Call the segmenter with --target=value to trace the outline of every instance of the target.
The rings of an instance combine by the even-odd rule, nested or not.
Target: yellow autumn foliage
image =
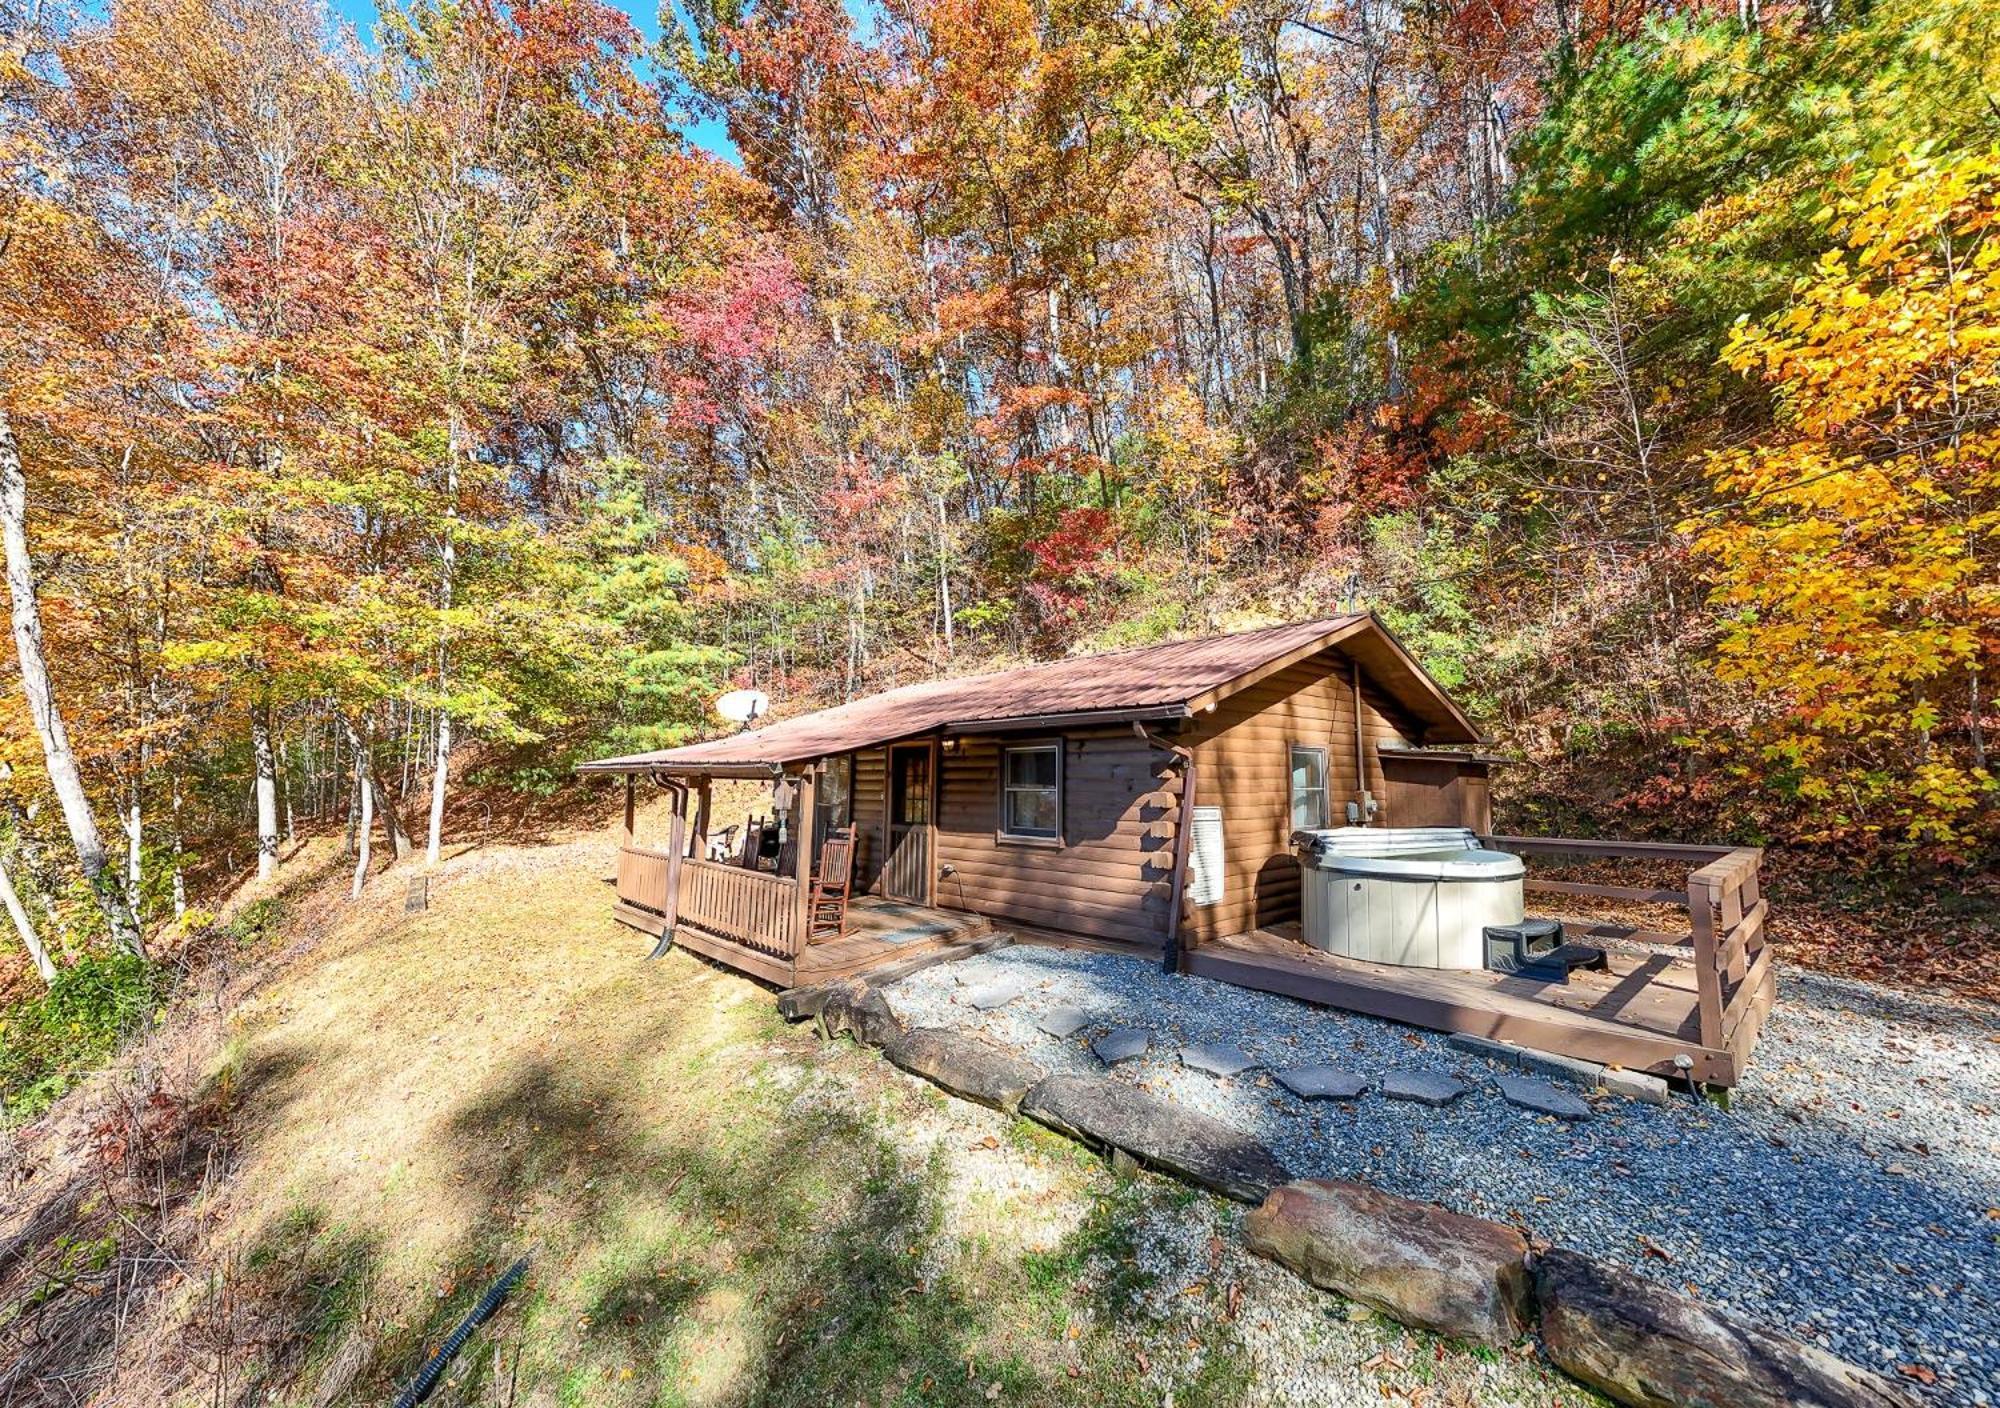
[[[2000,513],[2000,151],[1950,157],[1910,154],[1822,213],[1845,241],[1824,254],[1781,316],[1735,327],[1723,357],[1733,369],[1766,382],[1777,404],[1776,428],[1758,444],[1713,455],[1709,471],[1722,502],[1694,538],[1725,620],[1719,668],[1759,701],[1749,736],[1762,764],[1793,785],[1828,837],[1867,835],[1949,847],[1968,838],[1995,794],[1979,718],[1995,651]]]

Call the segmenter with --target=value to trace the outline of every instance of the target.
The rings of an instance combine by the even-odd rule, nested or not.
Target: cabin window
[[[1293,744],[1290,748],[1289,766],[1290,778],[1292,831],[1324,829],[1328,824],[1327,750],[1322,747]]]
[[[1009,837],[1044,840],[1059,839],[1061,832],[1061,744],[1052,742],[1002,749],[1001,835]]]
[[[853,755],[838,755],[825,760],[817,785],[815,797],[815,848],[822,844],[829,831],[848,825],[852,818],[853,774]]]

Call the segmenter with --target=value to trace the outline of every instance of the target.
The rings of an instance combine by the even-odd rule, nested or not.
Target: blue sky
[[[727,136],[724,124],[713,120],[703,120],[685,125],[684,132],[693,144],[733,162],[739,161],[738,152]],[[334,11],[342,18],[352,23],[364,39],[368,38],[377,18],[375,0],[331,0]],[[630,17],[648,43],[657,43],[661,33],[657,4],[652,0],[642,0],[637,4],[612,1]],[[855,13],[869,0],[848,0],[849,13]]]

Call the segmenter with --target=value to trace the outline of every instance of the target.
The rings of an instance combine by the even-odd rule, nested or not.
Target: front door
[[[889,760],[889,846],[881,878],[882,891],[887,897],[929,904],[934,794],[931,744],[892,747]]]

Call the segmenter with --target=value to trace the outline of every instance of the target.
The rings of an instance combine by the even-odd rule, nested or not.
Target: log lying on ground
[[[1521,1338],[1532,1322],[1528,1246],[1519,1232],[1510,1227],[1408,1200],[1359,1184],[1316,1178],[1279,1187],[1244,1222],[1249,1248],[1292,1269],[1311,1284],[1379,1309],[1401,1322],[1475,1342],[1504,1347]]]
[[[1698,1404],[1732,1408],[1911,1408],[1912,1401],[1881,1378],[1803,1342],[1757,1327],[1650,1281],[1559,1248],[1540,1258],[1535,1280],[1545,1346],[1551,1361],[1570,1375],[1633,1408],[1697,1408]]]
[[[1010,1113],[1017,1111],[1028,1091],[1045,1078],[1045,1068],[1014,1056],[982,1040],[942,1028],[917,1028],[890,1039],[882,1050],[899,1067],[930,1080],[954,1095]]]
[[[1121,1150],[1143,1164],[1171,1172],[1238,1201],[1260,1203],[1274,1187],[1287,1181],[1291,1175],[1264,1144],[1205,1115],[1172,1105],[1114,1080],[1083,1076],[1051,1076],[1028,1093],[1020,1111],[1033,1119],[1101,1150]]]

